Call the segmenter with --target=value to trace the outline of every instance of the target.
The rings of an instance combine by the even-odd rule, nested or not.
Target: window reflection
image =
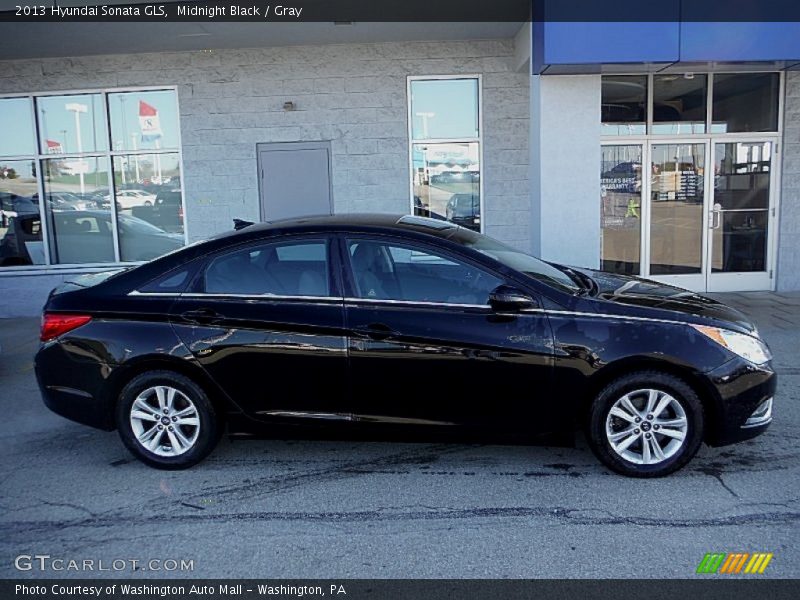
[[[754,73],[752,74],[718,74],[714,76],[712,115],[712,133],[778,131],[778,111],[779,77],[778,73]]]
[[[177,153],[115,155],[113,159],[119,231],[120,255],[121,261],[138,261],[149,260],[182,246],[184,241],[183,212],[179,158]]]
[[[32,197],[37,191],[37,178],[34,161],[0,161],[0,267],[21,266],[46,263],[43,247],[41,223],[38,207]]]
[[[701,144],[660,144],[652,146],[650,251],[650,274],[655,275],[668,275],[696,273],[701,272],[704,187],[704,156],[705,146]]]
[[[658,75],[653,78],[653,134],[689,134],[704,133],[707,114],[706,92],[707,82],[707,75]]]
[[[647,75],[640,76],[603,76],[602,81],[602,135],[637,135],[646,133],[647,105]]]
[[[35,153],[35,139],[32,119],[31,100],[27,98],[0,98],[0,137],[0,156],[23,156]]]
[[[178,126],[176,93],[172,90],[129,92],[108,94],[108,100],[111,128],[112,150],[119,151],[134,151],[146,149],[178,149]]]
[[[107,162],[105,158],[86,157],[78,159],[50,159],[43,161],[45,189],[43,201],[36,193],[33,200],[38,204],[43,204],[48,226],[51,263],[56,264],[102,263],[115,261],[113,241],[110,198],[108,194],[108,177]]]
[[[61,154],[90,152],[106,150],[108,146],[106,123],[101,94],[81,94],[79,95],[49,96],[37,98],[36,105],[39,122],[40,150],[41,154]]]
[[[601,164],[601,268],[606,271],[628,274],[640,274],[640,246],[642,190],[642,145],[637,145],[602,146]]]
[[[480,232],[480,178],[479,149],[477,143],[440,143],[438,144],[414,144],[412,148],[414,203],[415,214],[442,220],[446,220]]]
[[[417,140],[459,138],[478,138],[478,121],[479,117],[478,100],[479,90],[477,78],[462,79],[411,80],[411,110],[412,138]]]

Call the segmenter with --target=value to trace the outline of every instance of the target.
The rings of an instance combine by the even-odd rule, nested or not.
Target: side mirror
[[[494,289],[489,296],[489,303],[493,310],[498,311],[518,311],[523,309],[536,307],[538,304],[532,296],[514,287],[503,284]]]

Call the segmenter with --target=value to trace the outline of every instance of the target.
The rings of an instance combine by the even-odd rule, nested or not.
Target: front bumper
[[[714,446],[721,446],[756,437],[765,431],[772,422],[771,403],[769,414],[753,414],[760,409],[764,410],[764,403],[773,400],[777,385],[777,375],[769,362],[762,365],[754,365],[743,359],[736,358],[705,374],[710,384],[714,388],[717,400],[711,414],[707,416],[707,444]]]

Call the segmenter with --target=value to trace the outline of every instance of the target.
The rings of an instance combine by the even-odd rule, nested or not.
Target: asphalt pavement
[[[770,552],[775,554],[763,577],[799,577],[800,573],[800,371],[796,358],[800,337],[800,294],[734,294],[723,297],[752,314],[773,351],[779,376],[774,423],[767,433],[751,441],[717,449],[703,447],[689,467],[669,477],[655,480],[628,479],[610,473],[596,461],[582,440],[573,448],[428,441],[409,443],[358,440],[224,440],[207,460],[187,472],[162,472],[145,467],[128,454],[115,434],[92,430],[53,415],[42,404],[33,375],[32,358],[37,346],[37,319],[1,320],[0,330],[0,577],[157,577],[360,578],[690,578],[706,552]],[[49,555],[53,559],[93,561],[95,571],[16,569],[19,555]],[[186,562],[184,571],[169,561]]]

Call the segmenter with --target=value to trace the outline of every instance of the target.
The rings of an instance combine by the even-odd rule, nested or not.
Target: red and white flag
[[[162,131],[160,126],[160,122],[157,109],[146,102],[139,100],[139,116],[140,128],[143,140],[155,140],[162,137]]]
[[[49,140],[46,140],[48,154],[56,154],[63,153],[62,145],[59,141]]]

